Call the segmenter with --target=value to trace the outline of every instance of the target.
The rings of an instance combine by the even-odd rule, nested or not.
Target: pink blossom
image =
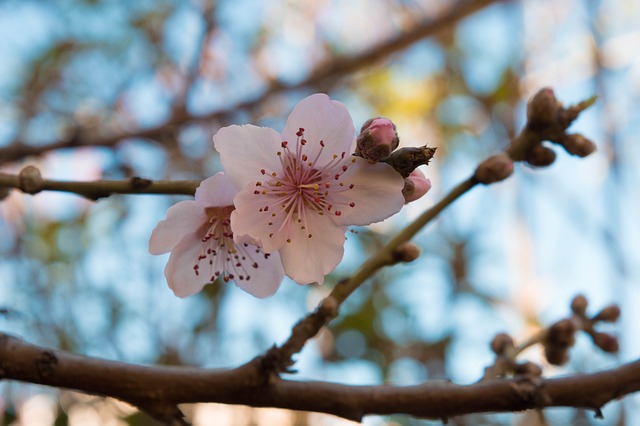
[[[382,220],[398,212],[405,202],[402,194],[403,178],[385,163],[369,164],[365,159],[351,155],[355,147],[355,131],[352,120],[345,106],[323,94],[316,94],[302,100],[293,110],[281,135],[273,129],[247,125],[222,128],[214,137],[214,145],[219,152],[224,170],[239,192],[234,201],[237,209],[231,214],[232,227],[236,235],[247,235],[260,242],[266,253],[279,251],[286,274],[298,283],[323,282],[325,275],[333,270],[343,257],[346,226],[365,225]]]
[[[246,238],[234,241],[230,223],[230,216],[234,210],[233,199],[237,192],[223,173],[219,173],[214,176],[204,180],[196,190],[194,201],[182,201],[169,208],[166,219],[158,223],[152,233],[149,243],[149,253],[156,255],[172,251],[165,269],[165,276],[170,287],[178,297],[184,297],[197,293],[207,284],[221,277],[226,282],[233,280],[240,288],[257,297],[266,297],[275,293],[283,279],[284,273],[278,253],[266,254]]]

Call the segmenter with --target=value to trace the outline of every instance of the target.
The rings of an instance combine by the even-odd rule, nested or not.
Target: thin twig
[[[396,263],[394,252],[398,247],[412,239],[420,230],[430,222],[441,212],[478,183],[475,178],[471,177],[459,184],[438,203],[423,213],[365,262],[348,278],[339,282],[313,313],[300,320],[285,343],[280,346],[275,346],[264,355],[263,360],[265,369],[268,374],[275,374],[288,371],[294,362],[292,357],[301,350],[306,342],[317,334],[323,326],[337,316],[339,306],[361,285],[379,270],[385,266]]]
[[[201,181],[195,180],[176,181],[166,180],[151,180],[138,177],[134,177],[124,180],[72,181],[62,181],[30,177],[26,180],[22,172],[17,175],[0,173],[0,187],[15,188],[30,194],[35,194],[44,190],[74,193],[94,201],[115,194],[160,194],[193,195]],[[31,166],[23,170],[38,170]]]

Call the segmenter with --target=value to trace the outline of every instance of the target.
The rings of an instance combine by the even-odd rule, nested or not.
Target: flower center
[[[268,236],[273,237],[274,233],[286,230],[292,223],[297,224],[302,230],[306,230],[309,238],[313,236],[308,229],[308,222],[311,214],[323,215],[328,214],[340,216],[344,207],[355,207],[355,203],[344,196],[345,192],[354,188],[355,184],[349,184],[344,176],[351,164],[355,163],[355,158],[346,158],[346,152],[336,153],[323,157],[326,146],[322,139],[314,146],[310,146],[304,136],[305,129],[301,128],[296,134],[297,138],[293,149],[286,140],[281,143],[281,149],[276,152],[281,165],[280,169],[276,171],[260,170],[266,179],[256,182],[255,196],[265,196],[265,204],[261,206],[259,212],[269,214],[268,226],[274,226],[274,232]],[[275,229],[274,223],[280,226]]]
[[[235,206],[226,207],[211,207],[206,209],[208,220],[202,229],[202,245],[193,267],[195,275],[205,274],[212,283],[221,275],[225,283],[232,279],[245,280],[251,280],[250,270],[259,268],[259,264],[255,260],[257,256],[264,256],[265,260],[270,254],[263,253],[260,248],[247,244],[236,244],[233,239],[233,233],[230,226],[230,216]]]

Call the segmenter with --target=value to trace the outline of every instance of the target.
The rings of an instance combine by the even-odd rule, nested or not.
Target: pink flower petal
[[[400,211],[404,204],[404,198],[401,191],[404,186],[404,179],[390,165],[383,163],[370,164],[365,159],[354,157],[356,161],[349,166],[342,179],[346,185],[354,185],[352,189],[334,195],[334,200],[342,204],[340,216],[330,216],[337,225],[366,225],[383,220]]]
[[[235,203],[236,209],[231,215],[231,226],[238,242],[241,236],[247,235],[259,243],[267,253],[271,253],[281,248],[289,237],[289,226],[282,227],[285,216],[281,214],[272,217],[272,210],[265,210],[265,201],[263,197],[258,196],[254,193],[255,189],[249,186],[240,191],[235,198]]]
[[[162,254],[172,250],[186,234],[193,232],[207,220],[207,217],[203,206],[193,200],[179,202],[168,209],[166,219],[158,223],[152,232],[149,243],[149,252],[155,255]]]
[[[334,154],[340,155],[344,151],[348,156],[353,152],[355,144],[355,130],[352,119],[345,105],[340,102],[332,100],[325,94],[314,94],[304,99],[296,105],[288,118],[286,127],[282,135],[283,140],[288,141],[293,145],[296,140],[296,134],[300,128],[304,128],[304,137],[308,142],[306,153],[312,158],[320,151],[320,140],[326,144],[327,148],[323,149],[318,161],[320,165],[328,163]]]
[[[193,268],[202,246],[201,236],[199,232],[195,232],[184,236],[177,246],[173,248],[168,262],[165,268],[165,276],[170,287],[176,296],[183,298],[194,294],[200,291],[207,283],[211,282],[209,274],[204,274],[196,275]]]
[[[276,170],[282,166],[276,152],[281,148],[282,136],[272,129],[248,125],[240,126],[235,125],[222,128],[213,137],[214,147],[220,154],[220,158],[226,175],[238,190],[249,184],[253,184],[264,177],[261,170]]]
[[[316,282],[323,284],[325,275],[333,271],[343,257],[346,227],[335,226],[327,216],[313,215],[308,218],[308,229],[320,230],[309,238],[307,230],[303,230],[296,226],[291,228],[291,242],[284,245],[280,250],[280,254],[286,275],[299,284],[306,284]]]
[[[217,173],[217,174],[202,181],[195,193],[195,201],[207,207],[219,207],[232,206],[234,197],[238,192],[224,173]]]
[[[278,289],[284,277],[284,272],[281,260],[278,251],[267,256],[260,250],[258,254],[256,247],[248,247],[247,250],[253,255],[252,258],[257,264],[255,271],[248,280],[234,280],[235,284],[243,290],[256,297],[261,298],[272,296]]]

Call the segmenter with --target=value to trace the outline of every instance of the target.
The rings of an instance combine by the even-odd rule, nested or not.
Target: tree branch
[[[75,355],[34,345],[12,336],[0,333],[0,378],[81,391],[87,393],[113,397],[133,404],[162,420],[175,420],[175,407],[182,403],[210,402],[322,412],[357,421],[366,415],[403,414],[427,418],[442,418],[465,414],[487,412],[504,412],[558,406],[592,409],[598,414],[603,406],[610,401],[640,390],[640,360],[615,368],[597,373],[559,378],[532,380],[522,378],[508,379],[496,379],[465,386],[443,381],[435,381],[415,386],[352,386],[326,382],[292,381],[275,378],[265,381],[257,358],[238,368],[226,370],[217,370],[163,366],[148,367]]]
[[[15,188],[30,194],[36,194],[44,190],[74,193],[94,201],[115,194],[176,194],[193,195],[201,182],[197,180],[175,181],[163,180],[155,181],[138,177],[132,177],[126,180],[105,180],[81,182],[75,181],[63,181],[43,179],[35,166],[27,166],[21,170],[18,175],[0,173],[0,187]]]
[[[580,135],[570,135],[566,133],[567,129],[583,110],[593,104],[593,99],[566,108],[556,99],[552,89],[542,88],[528,103],[527,123],[520,133],[503,152],[489,157],[481,162],[472,176],[459,184],[439,202],[424,212],[359,267],[354,274],[338,283],[331,292],[319,305],[316,311],[306,316],[294,327],[288,340],[280,347],[274,346],[263,358],[264,365],[272,369],[272,375],[288,371],[294,362],[292,357],[303,348],[306,341],[316,335],[324,325],[337,316],[339,307],[355,290],[380,269],[399,262],[398,251],[441,212],[468,191],[481,182],[485,185],[501,181],[509,177],[513,171],[513,161],[525,161],[539,166],[552,164],[556,154],[550,149],[542,145],[543,141],[549,140],[560,145],[570,153],[584,157],[590,154],[594,150],[584,148],[584,144],[595,147],[592,142]],[[550,162],[540,162],[540,150],[545,154],[549,152],[554,155]],[[575,149],[576,140],[581,143],[580,149]]]
[[[286,84],[273,80],[262,94],[255,98],[244,101],[233,106],[200,116],[192,115],[182,108],[177,108],[167,122],[155,127],[104,136],[89,134],[83,129],[77,128],[65,139],[49,144],[36,146],[18,142],[0,149],[0,164],[15,161],[28,156],[36,156],[52,150],[85,146],[114,146],[125,138],[161,139],[165,135],[170,134],[180,127],[188,123],[221,120],[236,112],[248,110],[276,95],[306,87],[322,85],[324,90],[330,89],[340,77],[365,68],[406,47],[424,38],[431,36],[445,28],[453,26],[456,22],[499,0],[464,0],[456,3],[437,17],[423,21],[408,31],[357,54],[346,56],[337,56],[327,63],[319,65],[306,79],[294,84]]]

